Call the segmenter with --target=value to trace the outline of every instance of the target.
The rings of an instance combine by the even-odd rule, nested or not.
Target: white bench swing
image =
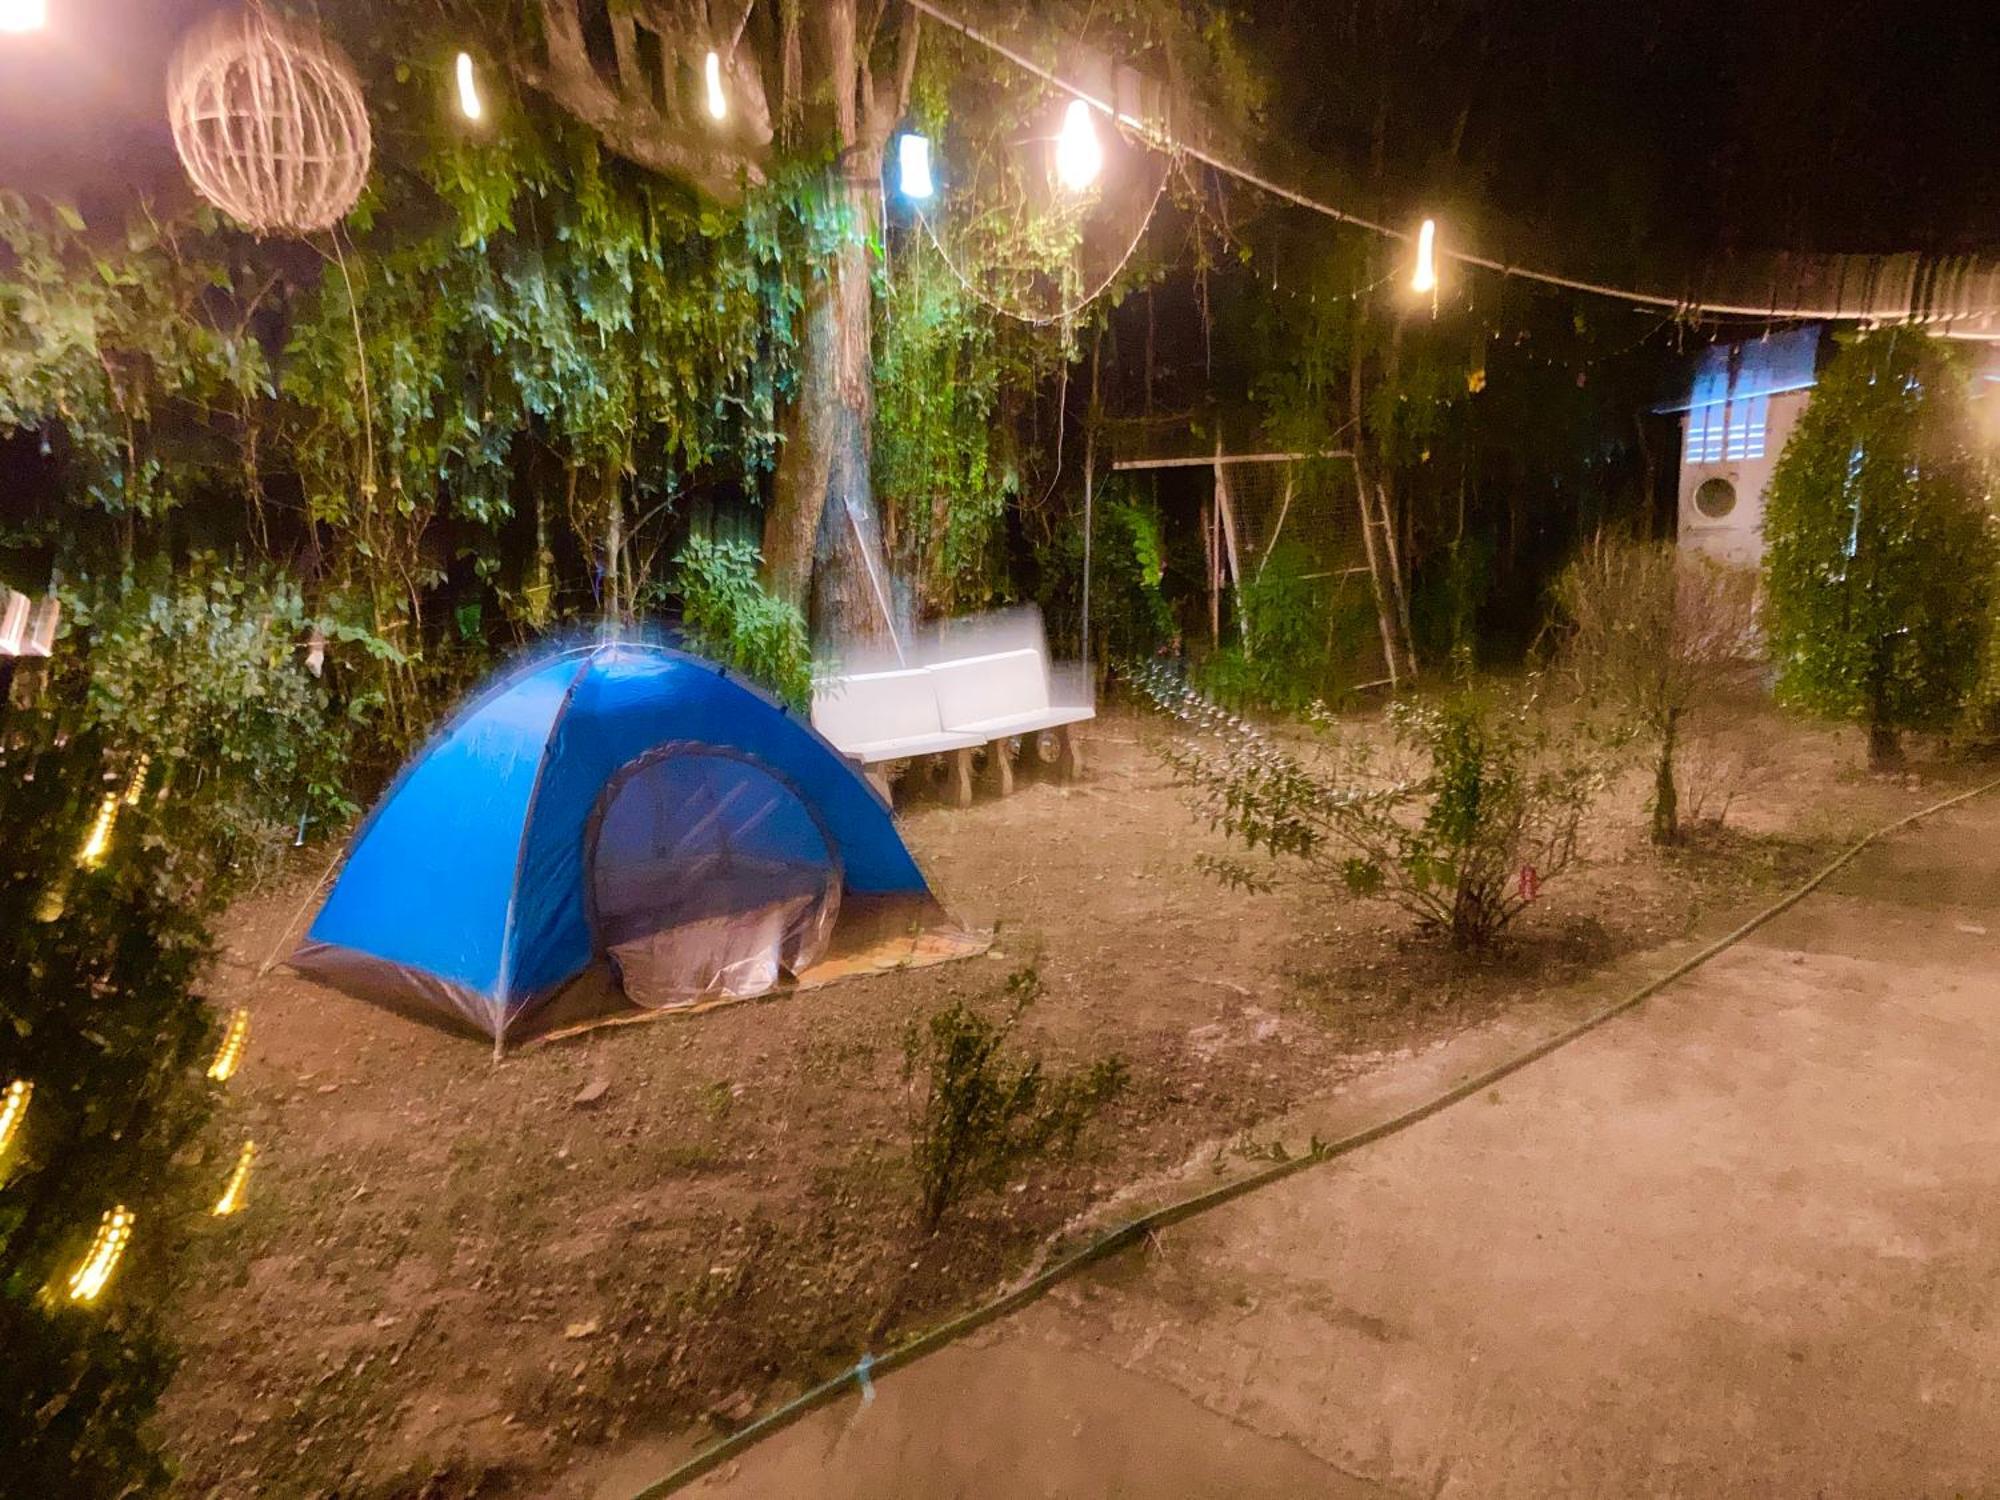
[[[1059,692],[1057,672],[1051,670],[1038,613],[1029,611],[987,623],[989,627],[973,633],[957,621],[948,633],[912,649],[918,664],[825,677],[815,682],[811,716],[816,729],[864,770],[886,797],[892,776],[905,765],[942,758],[948,773],[948,796],[958,806],[971,804],[976,756],[984,747],[986,784],[1000,796],[1012,793],[1016,758],[1052,762],[1061,779],[1074,779],[1082,767],[1074,726],[1095,717],[1086,681]],[[1005,639],[1005,648],[953,654],[953,638],[981,638],[987,646]]]

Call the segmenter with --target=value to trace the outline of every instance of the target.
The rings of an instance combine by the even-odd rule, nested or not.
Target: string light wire
[[[930,0],[904,0],[911,8],[1089,106],[1158,150],[1185,155],[1280,200],[1339,223],[1350,225],[1405,244],[1415,240],[1414,232],[1346,211],[1271,179],[1229,159],[1179,139],[1152,123],[1126,113]],[[1640,306],[1667,309],[1679,317],[1716,316],[1750,317],[1766,321],[1894,321],[1896,315],[1882,310],[1861,311],[1839,307],[1754,306],[1664,295],[1566,276],[1481,255],[1448,243],[1437,246],[1440,257],[1504,275]],[[1997,308],[1953,318],[1932,316],[1931,322],[1972,321],[2000,314]],[[1967,333],[1957,337],[2000,339],[2000,334]],[[1903,316],[1921,321],[1914,305]]]
[[[1044,327],[1060,324],[1066,326],[1107,291],[1123,273],[1136,252],[1155,216],[1165,192],[1170,170],[1163,174],[1138,227],[1113,268],[1090,292],[1064,308],[1049,314],[1028,313],[1008,306],[976,285],[955,262],[943,244],[927,214],[919,209],[915,215],[930,243],[948,270],[970,296],[993,312],[1031,326]]]

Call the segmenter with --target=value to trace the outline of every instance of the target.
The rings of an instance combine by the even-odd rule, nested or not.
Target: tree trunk
[[[1881,722],[1871,722],[1868,728],[1869,765],[1872,771],[1886,771],[1895,769],[1903,763],[1899,734],[1895,727]]]
[[[1678,839],[1678,797],[1674,766],[1677,737],[1677,718],[1670,713],[1664,728],[1656,770],[1656,782],[1651,821],[1651,837],[1655,844],[1670,844]]]
[[[800,345],[799,391],[788,417],[764,534],[764,563],[770,587],[806,610],[815,639],[888,646],[902,635],[872,487],[872,344],[869,245],[876,236],[879,210],[870,187],[880,179],[880,153],[867,153],[872,159],[852,164],[845,189],[854,225],[825,277],[815,282],[808,296]]]

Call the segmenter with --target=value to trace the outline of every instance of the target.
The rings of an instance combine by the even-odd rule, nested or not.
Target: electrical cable
[[[1132,259],[1151,224],[1165,190],[1171,169],[1170,164],[1168,171],[1164,171],[1146,211],[1123,253],[1109,273],[1088,293],[1067,307],[1047,315],[1023,312],[1006,305],[977,286],[961,269],[946,250],[927,214],[919,208],[915,216],[940,259],[969,296],[994,313],[1031,326],[1042,327],[1060,325],[1067,327],[1075,317],[1110,289]]]
[[[1033,1302],[1060,1282],[1165,1228],[1405,1130],[1479,1094],[1631,1010],[1743,940],[1805,899],[1874,844],[1912,825],[2000,788],[1997,778],[1924,807],[1866,834],[1793,891],[1628,995],[1518,1053],[1401,1112],[1306,1153],[1143,1214],[1093,1240],[1012,1289],[909,1340],[881,1356],[869,1355],[696,1455],[632,1496],[632,1500],[661,1500],[829,1401],[851,1386],[859,1388]]]
[[[1267,194],[1318,215],[1408,244],[1416,234],[1336,207],[1273,180],[1213,152],[1178,139],[1159,126],[1128,114],[929,0],[905,0],[914,9],[1099,112],[1155,149],[1192,158]],[[1902,310],[1761,306],[1716,302],[1640,291],[1563,275],[1492,258],[1454,247],[1447,240],[1436,247],[1441,257],[1503,275],[1646,307],[1662,308],[1683,319],[1710,316],[1748,317],[1766,321],[1928,321],[1949,324],[2000,318],[2000,307],[1954,316],[1924,315],[1914,303]],[[1960,333],[1957,337],[2000,340],[2000,334]]]

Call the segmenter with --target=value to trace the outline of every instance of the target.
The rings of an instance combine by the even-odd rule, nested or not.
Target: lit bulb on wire
[[[723,87],[720,56],[715,50],[709,50],[704,61],[704,75],[707,112],[712,119],[719,122],[725,119],[727,114],[727,101]]]
[[[1091,186],[1100,174],[1103,164],[1103,151],[1097,135],[1090,105],[1081,99],[1074,99],[1067,107],[1056,147],[1056,172],[1059,183],[1069,191],[1080,192]]]
[[[1424,219],[1418,232],[1415,267],[1411,283],[1411,290],[1418,294],[1435,294],[1438,287],[1436,267],[1436,225],[1433,219]]]
[[[927,137],[916,133],[905,133],[898,138],[899,189],[903,196],[912,200],[927,200],[933,196],[935,188],[932,166],[931,143]]]
[[[484,117],[484,106],[479,92],[474,62],[469,52],[460,51],[456,59],[456,89],[458,110],[467,121],[479,122]]]
[[[26,33],[40,30],[47,25],[47,0],[0,0],[0,33]]]

